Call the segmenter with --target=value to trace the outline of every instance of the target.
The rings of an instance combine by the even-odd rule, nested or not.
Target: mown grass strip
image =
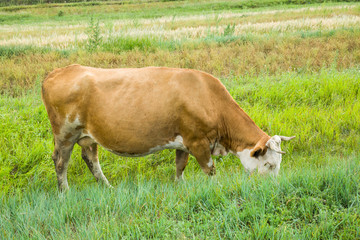
[[[1,45],[29,45],[41,47],[44,46],[63,49],[77,48],[93,36],[87,33],[93,27],[93,22],[98,23],[98,31],[96,32],[104,41],[116,39],[152,38],[158,40],[166,40],[164,41],[191,39],[200,39],[208,35],[228,35],[234,37],[250,33],[255,34],[268,33],[287,34],[299,31],[308,31],[315,30],[324,31],[335,30],[341,28],[356,28],[359,22],[358,11],[355,5],[343,6],[312,8],[306,8],[290,10],[278,10],[248,12],[234,13],[229,13],[173,17],[174,18],[164,17],[154,19],[120,20],[97,18],[91,17],[88,23],[77,23],[73,25],[62,20],[62,24],[49,22],[45,25],[33,26],[21,25],[13,26],[5,25],[0,29],[3,33],[3,38],[0,42]],[[197,17],[203,20],[196,21]]]
[[[136,3],[126,4],[119,4],[119,2],[109,5],[103,2],[91,3],[63,4],[51,5],[46,4],[29,6],[0,7],[0,12],[5,13],[0,15],[0,21],[4,24],[15,24],[40,23],[50,21],[62,21],[77,22],[80,20],[87,20],[90,14],[99,19],[139,19],[146,18],[150,19],[167,16],[189,16],[200,13],[202,14],[219,13],[225,11],[230,11],[234,12],[241,11],[250,11],[254,9],[259,9],[280,8],[285,9],[297,7],[300,5],[311,5],[316,6],[325,4],[328,5],[335,5],[353,3],[357,1],[335,1],[313,0],[309,1],[293,0],[290,1],[286,0],[255,0],[244,0],[222,1],[216,0],[214,1],[165,1],[145,2],[141,1]]]

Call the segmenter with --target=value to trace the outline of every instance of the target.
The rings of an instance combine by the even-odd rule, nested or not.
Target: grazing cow
[[[42,87],[42,96],[51,124],[54,137],[55,148],[52,157],[54,163],[60,190],[68,189],[67,176],[67,168],[70,156],[75,143],[82,147],[82,157],[97,180],[109,185],[108,181],[104,175],[99,164],[97,153],[97,144],[118,155],[130,157],[144,156],[165,149],[176,149],[176,178],[181,179],[188,161],[189,153],[195,157],[204,172],[209,175],[215,175],[215,168],[211,155],[225,155],[229,152],[239,157],[245,169],[251,172],[257,168],[260,173],[272,172],[277,176],[280,166],[282,152],[280,146],[281,140],[289,140],[293,137],[269,136],[263,132],[237,104],[221,82],[210,74],[194,70],[156,67],[119,69],[103,69],[74,65],[51,71],[44,81]]]

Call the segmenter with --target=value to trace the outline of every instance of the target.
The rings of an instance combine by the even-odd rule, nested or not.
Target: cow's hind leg
[[[183,180],[183,173],[186,166],[188,162],[189,155],[190,154],[186,152],[181,150],[176,150],[176,179],[179,180]]]
[[[87,138],[78,141],[78,143],[82,148],[82,157],[89,169],[96,179],[99,182],[111,187],[111,186],[102,171],[98,160],[98,155],[97,144],[93,142],[92,141],[91,139]]]
[[[74,144],[75,143],[73,143],[69,141],[60,141],[55,139],[55,147],[54,151],[52,155],[52,159],[53,159],[57,176],[59,191],[63,191],[68,189],[67,172],[69,161]]]

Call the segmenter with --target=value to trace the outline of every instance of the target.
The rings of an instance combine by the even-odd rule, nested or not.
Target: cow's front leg
[[[191,149],[190,147],[190,151],[194,157],[195,157],[203,171],[205,173],[210,176],[216,175],[216,171],[214,163],[212,158],[211,157],[211,153],[209,145],[207,141],[199,141],[201,142],[197,142],[193,143]]]
[[[188,162],[189,154],[190,153],[180,150],[176,150],[176,180],[183,180],[183,173],[186,166]]]

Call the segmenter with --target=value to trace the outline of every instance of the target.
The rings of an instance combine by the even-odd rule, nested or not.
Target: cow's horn
[[[285,154],[286,152],[279,150],[273,150],[276,152],[281,154]]]
[[[282,141],[288,141],[296,137],[296,136],[289,137],[283,136],[279,136]]]

